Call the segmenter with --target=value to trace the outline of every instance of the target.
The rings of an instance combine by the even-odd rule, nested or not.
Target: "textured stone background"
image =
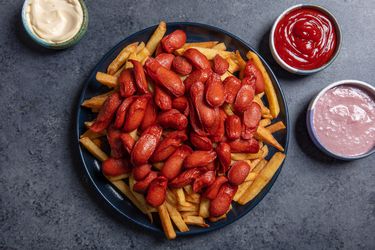
[[[308,139],[304,123],[307,104],[315,93],[333,81],[351,78],[366,81],[374,85],[375,54],[373,50],[375,37],[375,1],[316,1],[327,7],[336,15],[342,26],[344,43],[340,55],[330,68],[320,73],[306,77],[293,76],[280,69],[270,57],[267,42],[269,29],[275,17],[284,9],[298,2],[294,1],[153,1],[95,0],[87,1],[90,17],[89,29],[85,37],[76,47],[63,51],[48,51],[35,49],[23,36],[19,24],[22,0],[1,0],[0,17],[0,164],[0,248],[11,249],[70,249],[169,248],[190,249],[204,247],[210,249],[226,248],[267,249],[375,249],[375,156],[353,162],[339,162],[322,155]],[[241,220],[220,230],[204,235],[178,239],[171,242],[126,223],[119,222],[101,208],[82,183],[78,174],[80,163],[75,153],[73,124],[75,109],[82,85],[91,70],[103,55],[119,41],[134,32],[157,23],[161,18],[170,21],[194,21],[214,25],[234,33],[258,49],[270,63],[279,78],[287,98],[293,128],[287,162],[272,190],[258,206]]]

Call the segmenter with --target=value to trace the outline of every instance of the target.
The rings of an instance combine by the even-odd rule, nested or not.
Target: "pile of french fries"
[[[251,169],[245,181],[239,185],[233,200],[239,204],[244,205],[254,199],[268,183],[281,165],[285,157],[284,149],[273,135],[286,128],[282,121],[273,122],[278,116],[280,109],[276,93],[270,78],[259,57],[254,53],[250,51],[246,54],[247,59],[252,61],[261,72],[265,83],[265,91],[255,96],[254,101],[261,106],[262,119],[256,132],[256,136],[261,146],[259,152],[254,154],[248,153],[231,153],[232,162],[243,160],[249,164]],[[201,227],[208,227],[208,222],[215,222],[222,219],[226,219],[226,214],[220,217],[211,217],[209,213],[210,200],[202,197],[199,193],[194,193],[191,185],[176,189],[168,188],[165,202],[156,209],[147,204],[144,195],[133,191],[134,179],[131,173],[119,176],[113,177],[106,176],[107,179],[143,213],[153,222],[153,214],[158,212],[164,232],[169,240],[176,238],[176,229],[181,232],[189,232],[189,225]],[[97,72],[96,80],[109,88],[109,91],[84,101],[81,106],[90,109],[94,112],[98,112],[108,96],[114,92],[118,85],[117,79],[123,69],[133,67],[129,60],[134,59],[144,63],[148,56],[152,56],[167,30],[165,21],[160,23],[148,42],[136,42],[128,45],[122,50],[108,67],[107,72]],[[227,60],[229,64],[229,70],[222,76],[222,80],[229,76],[237,73],[241,79],[241,72],[244,68],[246,63],[239,52],[227,51],[224,43],[216,41],[186,43],[183,47],[174,52],[178,55],[182,55],[187,48],[196,48],[210,60],[218,54]],[[91,132],[89,129],[80,136],[80,143],[95,157],[100,161],[106,160],[109,156],[102,149],[103,140],[106,140],[106,132],[100,133]],[[223,110],[229,115],[233,115],[232,106],[227,104]],[[269,156],[269,146],[276,148],[279,152]],[[131,135],[135,141],[139,138],[138,130],[134,130]],[[154,163],[153,167],[160,170],[164,163]],[[86,128],[92,125],[93,121],[85,121]],[[268,99],[269,107],[265,105],[263,101],[264,97]],[[153,85],[148,88],[153,92]]]

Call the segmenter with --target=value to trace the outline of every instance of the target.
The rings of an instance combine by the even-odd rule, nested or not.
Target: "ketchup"
[[[276,50],[283,61],[294,68],[308,70],[319,68],[328,62],[332,57],[336,47],[336,32],[332,22],[327,15],[320,11],[312,8],[305,7],[298,9],[292,11],[283,17],[278,23],[275,30],[274,38]]]

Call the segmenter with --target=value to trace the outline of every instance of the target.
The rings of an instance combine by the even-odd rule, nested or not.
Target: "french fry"
[[[239,199],[238,202],[239,204],[243,205],[247,203],[253,199],[266,185],[271,179],[278,169],[284,160],[286,155],[280,152],[276,152],[269,161],[260,172],[259,174],[253,182]]]
[[[235,56],[236,60],[238,65],[241,71],[242,70],[245,68],[246,64],[246,62],[242,57],[239,51],[237,50],[236,49]]]
[[[260,119],[259,126],[265,127],[271,124],[271,119],[262,119],[261,121]]]
[[[233,109],[231,104],[225,103],[223,106],[224,111],[228,116],[233,115],[234,115]]]
[[[183,47],[184,48],[197,47],[208,48],[212,48],[218,44],[218,41],[209,41],[205,42],[197,42],[185,43]]]
[[[173,191],[176,197],[179,204],[181,205],[185,205],[186,203],[185,195],[183,190],[182,188],[179,188],[171,190]]]
[[[187,211],[183,212],[180,212],[180,213],[182,217],[191,216],[199,216],[199,212],[197,211]]]
[[[255,97],[254,95],[254,99],[253,101],[257,103],[257,105],[258,103],[261,109],[262,116],[265,115],[266,115],[270,114],[270,110],[266,107],[261,99],[262,98],[258,98],[260,97],[256,95]],[[270,118],[271,119],[273,119],[272,115]]]
[[[255,168],[251,171],[254,173],[259,174],[260,172],[268,162],[267,160],[263,159],[255,166]]]
[[[111,75],[115,74],[118,70],[126,61],[130,54],[134,52],[136,50],[138,43],[139,42],[135,42],[135,43],[130,44],[125,47],[111,63],[108,67],[107,72],[110,76]]]
[[[208,218],[210,222],[216,222],[223,219],[226,219],[227,215],[225,214],[221,215],[223,216],[215,217],[210,217]]]
[[[136,129],[132,131],[128,134],[133,138],[136,142],[139,138],[138,131],[137,129]]]
[[[250,160],[259,158],[263,155],[263,151],[261,149],[256,153],[231,153],[231,159],[234,160],[238,161],[239,160]]]
[[[176,209],[175,207],[167,202],[165,203],[170,217],[176,226],[179,230],[181,232],[186,232],[190,230],[184,221],[181,215]]]
[[[166,199],[168,203],[173,205],[176,206],[177,204],[177,200],[173,192],[169,189],[167,189],[166,195]]]
[[[204,218],[208,218],[209,216],[209,210],[210,204],[210,200],[206,198],[202,198],[200,204],[199,212],[199,216],[203,217]]]
[[[138,57],[136,51],[135,51],[129,55],[128,59],[125,64],[125,69],[133,68],[133,64],[129,61],[132,60],[141,61]]]
[[[136,51],[136,54],[140,53],[145,47],[145,43],[143,42],[139,43],[139,45],[137,47],[135,53]]]
[[[227,51],[217,50],[209,48],[195,47],[190,47],[196,49],[206,56],[207,60],[212,60],[218,53],[221,57],[226,58],[227,58],[234,54],[232,53],[234,52]],[[178,55],[183,55],[183,53],[189,48],[181,48],[177,50],[174,52]]]
[[[246,179],[243,183],[239,185],[236,193],[233,198],[233,200],[237,202],[244,193],[251,185],[253,181],[258,174],[250,172],[247,178]],[[250,175],[251,178],[249,178]],[[247,180],[248,178],[250,179],[248,180]]]
[[[216,44],[216,45],[212,47],[212,49],[226,51],[227,49],[225,43],[220,43]]]
[[[109,96],[114,93],[113,89],[112,91],[107,92],[103,94],[95,96],[91,98],[84,101],[81,105],[82,106],[88,108],[100,108],[103,104],[107,98]]]
[[[96,158],[101,161],[104,161],[109,158],[108,157],[106,153],[101,150],[91,139],[87,137],[84,137],[79,140],[82,145]]]
[[[136,198],[134,196],[130,190],[129,186],[123,181],[121,180],[117,180],[119,181],[111,181],[112,184],[134,204],[142,213],[146,214],[147,212],[147,210],[144,210],[144,207],[140,205],[140,204]]]
[[[167,29],[166,24],[164,21],[161,21],[158,26],[155,30],[153,34],[148,41],[146,45],[146,47],[151,55],[155,52],[156,48],[165,34]]]
[[[258,126],[256,133],[256,137],[274,147],[281,151],[284,151],[284,149],[279,143],[267,129],[260,126]]]
[[[129,173],[127,173],[117,176],[105,176],[110,182],[117,181],[121,180],[126,179],[129,177]]]
[[[250,170],[251,172],[262,159],[260,158],[258,158],[250,161],[252,163],[249,164],[251,168]]]
[[[97,145],[100,149],[102,145],[102,142],[100,138],[91,138],[91,140],[95,143],[93,144]]]
[[[232,76],[234,75],[232,74],[228,71],[227,71],[222,75],[220,77],[223,82],[227,77]]]
[[[264,80],[265,88],[265,94],[266,94],[270,109],[271,114],[273,118],[277,117],[280,111],[280,108],[275,90],[271,80],[263,64],[258,56],[253,52],[249,51],[246,56],[249,60],[253,60],[253,61],[255,65],[261,72]]]
[[[234,73],[240,70],[240,68],[238,64],[230,57],[229,57],[226,59],[229,64],[229,66],[228,71],[233,74]]]
[[[265,144],[262,148],[262,150],[263,154],[262,154],[261,158],[266,158],[269,152],[268,146],[266,145]]]
[[[151,55],[150,54],[150,53],[147,48],[143,48],[137,55],[138,60],[139,60],[143,65],[145,61],[145,57],[146,58]]]
[[[185,202],[184,205],[178,204],[177,209],[182,212],[182,211],[186,212],[187,211],[199,211],[199,204],[195,204],[187,202]]]
[[[174,229],[166,206],[166,202],[165,202],[160,206],[159,205],[158,210],[160,218],[161,223],[165,234],[168,239],[172,239],[176,238],[176,233]]]
[[[191,185],[187,185],[183,187],[183,188],[188,195],[193,194],[193,190]]]
[[[197,204],[201,203],[200,202],[200,195],[198,193],[195,193],[185,196],[186,201],[189,202]]]
[[[189,225],[193,225],[203,227],[205,228],[210,226],[209,225],[205,223],[204,219],[202,217],[198,216],[187,216],[183,218],[185,223]]]
[[[87,137],[93,140],[94,139],[100,138],[101,137],[105,135],[106,133],[105,131],[101,132],[93,132],[93,131],[89,129],[85,131],[80,137],[80,138]]]
[[[148,205],[144,196],[144,195],[141,194],[136,192],[133,189],[133,185],[134,187],[135,181],[133,176],[132,173],[129,177],[129,188],[133,195],[138,201],[140,206],[142,206],[142,210],[145,211],[149,218],[152,224],[153,219],[152,215],[149,211],[149,205]]]
[[[119,68],[113,76],[117,77],[118,78],[123,70],[125,69],[126,64],[125,64]]]
[[[94,122],[95,121],[85,121],[84,124],[86,128],[90,128]]]
[[[285,129],[286,127],[282,121],[279,121],[277,122],[266,127],[266,128],[270,133],[274,133],[279,131]]]
[[[117,77],[116,77],[112,75],[101,72],[97,72],[96,76],[96,80],[100,83],[106,86],[111,88],[115,88],[117,85]]]
[[[253,172],[249,172],[248,176],[246,177],[245,182],[254,181],[257,176],[258,176],[258,173]]]

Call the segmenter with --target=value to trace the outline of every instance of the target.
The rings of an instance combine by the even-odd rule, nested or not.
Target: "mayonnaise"
[[[52,43],[62,43],[74,37],[79,31],[83,22],[83,11],[79,0],[30,0],[27,11],[27,19],[32,30],[37,36],[46,41]]]

